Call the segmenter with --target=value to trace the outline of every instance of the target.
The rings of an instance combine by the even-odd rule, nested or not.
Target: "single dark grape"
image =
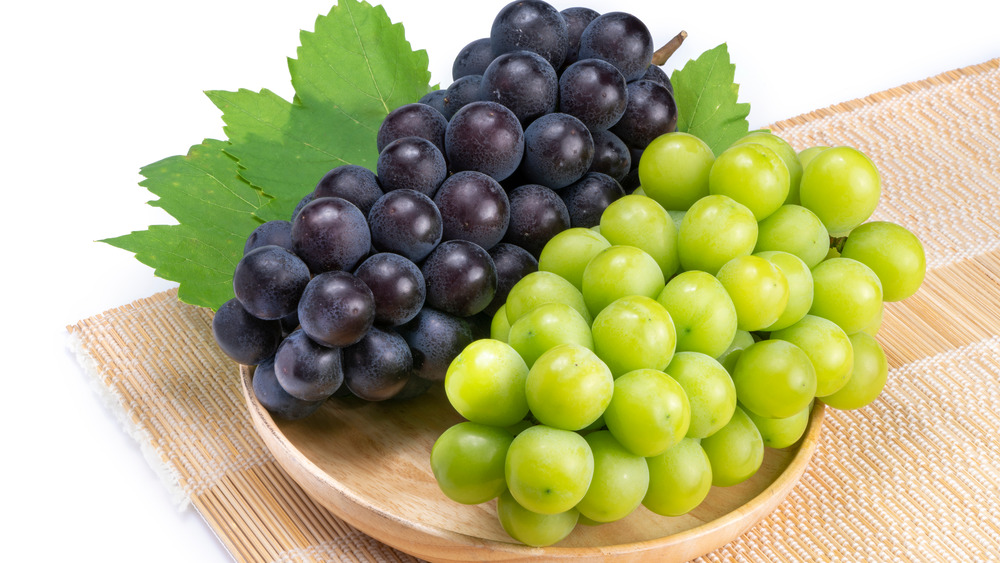
[[[499,243],[488,251],[493,260],[497,273],[498,284],[494,298],[484,310],[491,318],[500,307],[504,305],[511,289],[521,278],[530,273],[538,270],[538,260],[528,251],[518,246],[508,243]]]
[[[274,355],[281,341],[281,327],[279,321],[260,319],[248,313],[238,299],[232,298],[219,307],[212,320],[212,330],[214,338],[221,351],[237,363],[245,365],[255,365]]]
[[[650,65],[639,79],[640,80],[651,80],[659,83],[666,87],[669,92],[673,95],[673,86],[666,72],[659,66],[651,63]]]
[[[552,189],[560,189],[576,181],[586,173],[592,162],[594,154],[594,143],[590,132],[580,120],[567,114],[559,113],[551,113],[539,118],[525,129],[525,152],[521,165],[521,170],[530,182],[544,185]]]
[[[482,75],[486,68],[494,57],[491,43],[489,38],[481,38],[471,42],[461,49],[455,59],[452,69],[452,75],[454,81],[464,76],[471,75]]]
[[[315,197],[339,197],[355,205],[365,216],[374,203],[383,193],[375,173],[359,165],[341,165],[328,172],[318,183],[313,193]]]
[[[547,60],[553,68],[560,68],[566,56],[569,44],[567,24],[562,15],[549,3],[539,0],[516,0],[501,8],[492,25],[490,37],[494,56],[516,51],[526,50],[537,53]]]
[[[373,327],[359,342],[344,349],[343,354],[344,383],[355,396],[368,401],[380,401],[390,399],[402,390],[410,376],[413,364],[412,354],[405,340],[393,330]]]
[[[350,270],[367,254],[371,246],[371,235],[364,215],[357,206],[342,198],[336,197],[322,197],[315,199],[304,207],[293,222],[291,235],[296,254],[308,265],[310,271],[315,274],[335,270]]]
[[[291,216],[291,220],[293,223],[295,219],[299,214],[302,208],[309,203],[315,198],[315,192],[310,192],[302,197],[300,201],[296,205]]]
[[[355,271],[355,275],[371,289],[375,302],[375,323],[384,325],[395,326],[408,322],[421,310],[426,297],[426,288],[423,276],[418,266],[403,256],[392,253],[377,253],[364,260]]]
[[[377,201],[369,214],[368,221],[370,226],[372,243],[377,251],[397,253],[416,263],[421,261],[440,243],[443,232],[442,215],[431,198],[417,191],[408,189],[390,191]]]
[[[272,220],[259,225],[249,236],[246,241],[243,252],[244,256],[251,251],[262,246],[273,245],[283,247],[290,251],[293,251],[290,233],[291,231],[291,222],[282,220]]]
[[[233,277],[233,286],[236,297],[250,314],[262,319],[278,320],[294,311],[300,297],[310,278],[309,268],[297,255],[286,249],[278,246],[270,245],[257,248],[246,255],[237,264]]]
[[[474,75],[466,75],[454,81],[446,90],[446,94],[443,100],[444,116],[450,120],[458,110],[470,103],[481,100],[481,85],[483,78],[481,74]]]
[[[597,172],[605,174],[620,182],[632,167],[631,154],[629,149],[621,139],[609,131],[599,131],[592,134],[595,147],[594,158],[588,172]]]
[[[341,364],[341,349],[324,346],[312,341],[303,330],[299,329],[290,334],[280,345],[274,358],[274,370],[279,383],[290,395],[305,401],[320,401],[330,397],[343,384],[344,376]]]
[[[650,64],[654,50],[652,37],[647,27],[639,18],[624,12],[611,12],[600,15],[586,27],[581,36],[578,59],[598,58],[611,63],[619,70],[628,82],[641,76]]]
[[[559,192],[567,207],[572,227],[578,227],[589,228],[600,224],[601,215],[610,204],[626,194],[623,189],[616,180],[606,174],[589,172],[583,178]]]
[[[677,116],[677,108],[673,95],[660,83],[649,80],[639,80],[628,84],[628,103],[624,114],[617,124],[610,129],[630,147],[643,149],[656,137],[676,130]]]
[[[445,134],[445,142],[447,158],[453,171],[473,170],[484,173],[500,182],[508,177],[518,168],[524,154],[524,132],[518,119],[512,111],[497,102],[480,101],[467,104],[452,117]]]
[[[579,47],[581,35],[586,27],[595,19],[600,15],[597,11],[584,7],[572,7],[563,10],[560,12],[566,22],[567,26],[568,47],[566,57],[563,63],[563,67],[566,67],[578,60]]]
[[[375,315],[375,305],[373,293],[363,282],[351,273],[342,271],[333,271],[317,275],[309,282],[299,302],[298,314],[301,327],[309,337],[317,343],[332,347],[344,347],[357,342],[373,326]]]
[[[528,184],[517,188],[509,194],[511,209],[511,221],[504,241],[523,248],[529,252],[537,259],[543,247],[553,236],[570,227],[570,217],[565,204],[556,192],[542,185]]]
[[[482,77],[480,96],[482,100],[497,102],[511,110],[525,126],[540,116],[556,110],[559,92],[559,77],[551,64],[538,54],[528,51],[515,51],[498,55],[487,68]]]
[[[414,375],[432,381],[443,381],[449,365],[460,352],[474,340],[469,321],[425,306],[415,318],[397,329],[409,345],[412,354]]]
[[[441,213],[443,222],[443,240],[467,240],[485,248],[490,248],[501,240],[506,232],[510,217],[509,201],[506,192],[496,180],[482,173],[473,171],[462,171],[452,175],[443,183],[433,199]]]
[[[388,144],[378,157],[376,168],[378,179],[385,193],[401,189],[411,189],[432,197],[446,177],[448,171],[444,156],[432,142],[420,137],[411,136],[398,139]]]
[[[255,367],[251,384],[257,401],[274,417],[284,420],[300,420],[314,413],[324,404],[325,400],[311,401],[306,401],[296,398],[285,391],[278,382],[275,374],[273,358],[269,358]]]
[[[411,103],[399,107],[390,112],[381,124],[376,137],[377,149],[381,153],[388,144],[403,137],[414,136],[423,138],[432,142],[443,155],[444,151],[444,133],[447,126],[447,119],[437,110],[427,104],[419,103]]]
[[[616,124],[625,112],[627,101],[627,88],[626,81],[617,68],[605,61],[597,59],[584,59],[576,62],[565,69],[559,79],[559,111],[577,117],[591,132],[605,130]]]
[[[446,111],[444,104],[444,99],[447,94],[447,90],[443,89],[439,89],[428,92],[418,100],[418,103],[422,103],[430,106],[438,111],[444,116]]]
[[[481,311],[493,300],[497,287],[497,273],[492,259],[485,249],[474,243],[463,240],[443,241],[427,258],[421,268],[427,288],[427,305],[453,315],[461,317],[471,316]]]

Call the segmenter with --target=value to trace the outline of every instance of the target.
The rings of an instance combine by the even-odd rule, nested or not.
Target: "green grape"
[[[873,270],[879,278],[882,285],[884,301],[897,301],[905,299],[915,293],[924,279],[926,268],[926,261],[924,249],[918,238],[902,226],[890,222],[876,221],[860,225],[848,235],[841,252],[841,256],[859,261]]]
[[[836,323],[849,335],[860,331],[877,322],[883,305],[881,283],[877,275],[867,266],[853,259],[840,257],[826,260],[813,269],[814,291],[813,305],[810,309],[809,314],[829,319]]]
[[[665,372],[680,384],[688,398],[691,410],[691,419],[686,436],[690,438],[704,438],[714,433],[727,423],[731,418],[737,403],[736,391],[732,378],[722,365],[712,357],[696,352],[680,352],[675,355]]]
[[[811,269],[827,257],[830,246],[830,238],[826,227],[812,211],[798,205],[784,205],[759,223],[758,237],[754,252],[773,251],[783,251],[796,255]]]
[[[666,209],[687,210],[695,201],[709,194],[708,179],[715,157],[710,147],[698,137],[682,132],[675,132],[662,135],[653,140],[644,150],[638,164],[638,174],[645,194],[653,199]]]
[[[791,416],[807,406],[814,397],[816,386],[816,374],[809,357],[798,346],[782,340],[764,340],[753,344],[743,351],[736,363],[732,376],[740,404],[759,415],[768,418],[783,418]]]
[[[812,146],[798,152],[798,158],[803,169],[811,162],[813,158],[821,152],[829,148],[828,146]]]
[[[835,408],[843,410],[852,410],[868,405],[879,396],[887,381],[888,363],[882,347],[876,339],[863,331],[849,336],[854,353],[854,359],[852,373],[848,382],[835,393],[822,398],[823,402]]]
[[[876,336],[881,326],[884,316],[884,311],[885,307],[883,303],[883,305],[879,311],[878,319],[870,325],[863,329],[862,331],[872,336]]]
[[[582,278],[585,267],[594,256],[612,245],[601,234],[592,229],[576,227],[562,231],[551,238],[542,249],[539,258],[539,270],[552,272],[567,280],[578,289],[582,289]]]
[[[811,410],[811,405],[789,417],[778,419],[760,417],[748,409],[744,411],[752,421],[760,433],[765,446],[777,449],[785,448],[792,445],[798,441],[804,433],[807,427]]]
[[[764,452],[763,440],[755,425],[743,409],[737,405],[733,416],[728,424],[711,436],[701,440],[700,444],[710,462],[712,474],[712,485],[721,487],[736,485],[753,476],[762,464]]]
[[[505,475],[509,491],[521,506],[533,512],[552,515],[572,509],[585,495],[593,477],[594,463],[593,455],[585,439],[575,432],[553,428],[543,425],[536,425],[524,430],[514,438],[509,448],[505,462]]]
[[[492,318],[490,328],[490,337],[493,339],[506,342],[508,338],[511,326],[507,318],[506,311],[506,305],[501,305]]]
[[[509,426],[525,418],[528,412],[528,406],[525,394],[525,385],[528,369],[522,358],[510,345],[497,340],[483,339],[472,342],[452,361],[446,372],[444,386],[447,397],[458,413],[470,421],[493,426]]]
[[[504,467],[507,451],[513,439],[512,434],[505,429],[465,421],[453,425],[440,435],[433,445],[430,461],[433,473],[440,488],[451,499],[462,504],[479,504],[495,498],[506,490]]]
[[[770,148],[764,145],[755,143],[733,145],[718,156],[710,171],[709,180],[709,194],[726,195],[750,209],[757,221],[764,219],[778,209],[789,196],[790,186],[790,178],[789,169],[778,155]]]
[[[607,365],[615,377],[636,369],[649,368],[662,371],[670,362],[676,348],[676,336],[674,324],[667,310],[657,301],[641,295],[633,295],[617,299],[598,313],[591,327],[595,352]]]
[[[552,348],[541,355],[530,369],[527,377],[525,390],[530,411],[540,423],[556,428],[573,431],[580,430],[595,422],[602,414],[611,400],[614,387],[614,379],[610,370],[590,349],[576,344],[563,344]]]
[[[603,416],[608,429],[621,444],[634,454],[646,457],[657,456],[684,438],[690,423],[691,409],[683,388],[673,378],[661,371],[650,369],[640,369],[625,374],[615,380],[613,398]]]
[[[535,513],[521,506],[509,492],[505,492],[498,498],[497,511],[499,521],[506,533],[516,540],[524,544],[535,547],[542,547],[554,544],[560,541],[570,534],[576,526],[579,514],[577,510],[572,509],[552,515]]]
[[[622,446],[608,430],[589,433],[585,438],[591,448],[594,458],[594,474],[589,488],[583,499],[575,507],[581,514],[591,520],[599,522],[611,522],[625,517],[640,505],[646,493],[649,480],[649,471],[645,458],[632,453]]]
[[[577,310],[587,322],[591,322],[592,318],[582,294],[573,284],[556,274],[544,271],[536,271],[528,274],[521,278],[510,290],[505,305],[508,321],[512,326],[520,317],[541,305],[554,302],[567,304]]]
[[[854,360],[854,356],[850,340],[845,332],[834,322],[814,315],[807,315],[798,322],[786,328],[771,333],[769,338],[787,341],[797,346],[809,357],[816,375],[816,385],[815,396],[822,397],[833,394],[850,380]]]
[[[592,350],[594,345],[590,326],[577,310],[563,303],[547,303],[522,316],[510,327],[507,341],[521,356],[530,369],[541,355],[555,346],[572,343]]]
[[[665,281],[660,267],[648,253],[636,247],[619,245],[610,247],[597,254],[588,264],[584,271],[582,282],[582,296],[593,318],[610,303],[622,297],[637,295],[655,298],[664,287]]]
[[[743,350],[755,343],[753,336],[747,331],[737,330],[735,335],[732,341],[728,347],[723,353],[716,357],[717,361],[726,369],[728,373],[732,374],[736,363]]]
[[[644,196],[646,195],[645,191],[641,185],[631,192],[630,191],[631,195],[639,195]]]
[[[784,310],[777,320],[763,330],[773,331],[788,327],[797,322],[806,315],[811,307],[813,298],[813,282],[810,268],[798,257],[790,253],[779,251],[764,251],[753,255],[763,258],[777,267],[784,276],[788,283],[789,291],[788,301]]]
[[[716,276],[728,293],[734,305],[737,316],[737,326],[739,330],[754,331],[763,329],[773,324],[780,318],[786,307],[789,299],[789,283],[779,268],[767,260],[758,256],[748,255],[734,258],[721,267]]]
[[[686,213],[686,210],[672,210],[668,209],[667,211],[673,221],[679,237],[679,233],[681,224]],[[678,268],[680,268],[680,264],[678,264]]]
[[[737,314],[731,298],[725,288],[717,278],[705,272],[694,270],[678,274],[669,281],[657,297],[657,301],[668,311],[675,325],[678,351],[690,351],[699,352],[715,357],[721,355],[732,341],[737,331]]]
[[[755,246],[758,232],[758,224],[752,212],[741,204],[726,196],[720,195],[709,195],[695,202],[686,212],[678,233],[678,250],[681,267],[685,270],[701,270],[714,275],[722,265],[737,256],[750,255]]]
[[[841,146],[827,149],[815,155],[804,169],[800,186],[800,197],[801,205],[813,211],[822,221],[832,236],[843,236],[869,218],[877,206],[881,192],[879,175],[875,166],[867,156],[854,148]]]
[[[613,202],[604,210],[600,219],[601,233],[612,245],[632,246],[641,249],[654,258],[662,271],[664,279],[668,279],[677,271],[679,264],[677,253],[677,237],[676,228],[670,216],[662,206],[649,197],[634,194],[624,196]]]
[[[755,131],[738,140],[735,144],[755,143],[763,145],[774,151],[787,167],[789,174],[789,191],[784,204],[797,204],[799,200],[799,186],[802,174],[803,168],[795,151],[784,139],[768,131]]]
[[[649,482],[647,492],[642,503],[650,511],[663,516],[680,516],[689,512],[702,503],[711,489],[713,478],[710,460],[697,439],[685,438],[659,455],[646,458],[649,471]]]

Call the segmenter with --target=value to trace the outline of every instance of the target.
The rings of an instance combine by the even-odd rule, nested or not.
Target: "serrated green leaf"
[[[751,105],[738,102],[739,85],[735,83],[735,66],[730,61],[727,45],[723,43],[686,63],[684,67],[672,73],[671,79],[678,108],[677,130],[687,132],[704,140],[717,156],[737,140],[748,134],[749,128],[748,117]]]

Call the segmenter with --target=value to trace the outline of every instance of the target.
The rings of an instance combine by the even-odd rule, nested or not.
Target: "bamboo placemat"
[[[799,149],[815,144],[856,146],[874,159],[883,177],[883,197],[875,218],[904,223],[926,244],[929,272],[921,291],[904,302],[888,304],[880,336],[892,368],[884,393],[874,404],[853,413],[828,409],[822,443],[803,479],[776,511],[738,539],[702,559],[707,561],[912,560],[989,561],[1000,554],[1000,235],[996,223],[1000,213],[1000,65],[999,58],[775,124],[772,128]],[[151,459],[181,503],[195,506],[237,561],[414,561],[409,557],[358,532],[309,499],[279,468],[256,436],[241,399],[236,367],[213,345],[210,312],[177,302],[176,291],[167,291],[68,326],[71,346],[125,425]]]

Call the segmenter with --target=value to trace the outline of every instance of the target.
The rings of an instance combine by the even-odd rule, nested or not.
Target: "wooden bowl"
[[[621,521],[596,526],[580,525],[566,538],[554,546],[533,549],[510,538],[497,521],[495,501],[472,506],[455,503],[440,491],[430,468],[429,457],[433,443],[444,430],[463,419],[450,407],[441,385],[435,385],[428,394],[415,400],[371,403],[351,398],[329,400],[320,410],[304,420],[292,422],[274,420],[252,395],[251,369],[240,366],[243,392],[254,426],[277,462],[313,499],[356,528],[386,544],[428,561],[530,561],[570,558],[581,561],[686,561],[710,552],[730,542],[771,512],[797,483],[817,447],[825,407],[817,401],[804,437],[796,444],[781,451],[767,448],[762,466],[751,479],[730,488],[713,487],[704,503],[682,517],[662,517],[641,507]]]

